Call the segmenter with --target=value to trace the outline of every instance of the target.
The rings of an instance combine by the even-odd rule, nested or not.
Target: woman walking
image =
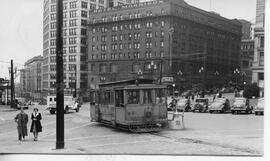
[[[42,128],[40,120],[42,119],[41,114],[39,113],[37,108],[33,108],[35,109],[32,111],[34,111],[31,116],[32,122],[30,132],[32,132],[34,136],[34,141],[37,141],[38,133],[38,132],[42,132]]]
[[[25,136],[27,136],[27,127],[28,119],[28,115],[25,113],[23,108],[22,107],[20,113],[16,115],[15,120],[15,121],[17,124],[18,136],[18,140],[22,141],[22,137],[23,139],[24,140],[25,140]]]

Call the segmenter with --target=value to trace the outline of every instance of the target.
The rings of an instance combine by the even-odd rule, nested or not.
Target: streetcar
[[[126,130],[133,132],[149,132],[160,131],[167,126],[167,86],[163,85],[153,84],[152,81],[145,79],[139,80],[127,80],[108,83],[100,84],[98,90],[90,92],[90,111],[91,121],[99,122],[119,129]]]

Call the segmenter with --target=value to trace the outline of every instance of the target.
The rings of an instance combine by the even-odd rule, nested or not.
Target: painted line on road
[[[2,117],[0,117],[1,122],[2,121],[4,121],[6,120]]]

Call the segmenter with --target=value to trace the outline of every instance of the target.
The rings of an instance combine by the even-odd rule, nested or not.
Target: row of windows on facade
[[[100,21],[103,22],[108,22],[109,19],[115,22],[115,21],[124,20],[126,18],[132,19],[133,18],[141,18],[141,15],[142,11],[135,11],[137,12],[131,13],[131,12],[126,15],[128,16],[124,16],[122,13],[118,15],[116,14],[114,14],[110,16],[104,16],[100,18],[95,18],[95,17],[92,19],[93,23],[100,22]],[[146,11],[146,17],[148,17],[153,16],[153,12],[150,10],[148,11]],[[165,11],[162,7],[161,12],[162,15],[163,13],[164,15]]]
[[[65,71],[69,70],[67,71],[76,71],[76,64],[68,64],[68,68],[67,69],[67,64],[64,64],[63,66],[63,70]],[[56,71],[56,65],[50,65],[50,71]],[[83,71],[87,70],[87,66],[85,65],[81,65],[80,68],[81,71]]]
[[[132,30],[133,28],[136,29],[141,29],[142,25],[141,27],[141,23],[136,23],[132,24],[118,25],[113,25],[111,28],[112,31],[115,32],[119,30],[120,31],[124,31],[122,30],[127,29]],[[108,30],[108,28],[106,27],[99,27],[101,28],[97,27],[98,28],[93,27],[92,29],[92,33],[94,34],[99,31],[99,29],[102,33],[106,33]],[[146,22],[145,25],[146,28],[152,28],[153,26],[153,22]],[[161,27],[164,27],[165,26],[165,22],[163,21],[161,21]]]
[[[78,46],[71,46],[69,47],[68,48],[68,52],[71,53],[75,53],[79,52],[79,51],[77,47]],[[56,54],[56,48],[50,48],[50,54]],[[81,45],[80,50],[81,53],[86,53],[86,47],[82,47]],[[66,54],[67,52],[67,48],[65,47],[63,47],[63,54]]]
[[[78,26],[78,22],[77,24],[78,20],[77,19],[74,19],[67,21],[68,20],[64,20],[63,23],[63,27],[69,27]],[[56,22],[51,22],[50,27],[50,29],[56,29]],[[81,26],[87,26],[87,20],[83,20],[82,18],[81,22]]]
[[[74,2],[69,2],[69,7],[70,9],[74,9],[77,8],[77,4],[76,1],[72,1]],[[88,3],[83,1],[81,1],[81,8],[87,9],[88,7]],[[56,11],[56,5],[51,5],[51,11],[54,12]],[[64,2],[66,3],[63,3],[63,8],[65,11],[68,7],[68,3]]]
[[[64,29],[63,32],[63,36],[67,36],[70,35],[70,36],[74,35],[78,35],[78,29],[76,28],[72,28],[70,29]],[[83,35],[87,35],[87,30],[85,29],[81,29],[80,32],[81,30],[80,34]],[[56,31],[50,31],[50,37],[56,37]]]
[[[111,50],[113,51],[126,49],[126,48],[131,50],[133,45],[133,49],[137,49],[137,50],[141,48],[141,43],[139,42],[135,42],[133,43],[129,43],[125,44],[119,43],[121,44],[111,44]],[[148,49],[152,49],[152,42],[148,41],[145,44],[145,48]],[[107,51],[107,44],[101,44],[100,46],[100,50],[103,51]],[[92,45],[92,51],[97,51],[99,50],[98,46]],[[162,41],[164,40],[160,41],[160,48],[163,48],[164,46],[164,41]],[[159,46],[157,44],[159,43],[155,42],[155,47]]]
[[[162,51],[161,50],[159,54],[156,52],[152,53],[151,51],[148,51],[144,53],[144,54],[143,56],[140,52],[136,52],[130,53],[131,52],[125,53],[111,53],[109,58],[109,55],[105,53],[101,53],[100,55],[96,55],[94,54],[90,55],[90,58],[94,60],[95,59],[104,59],[102,60],[107,59],[132,59],[147,58],[160,57],[164,57],[164,52]]]
[[[76,55],[69,55],[68,57],[68,61],[71,62],[76,62]],[[50,59],[51,64],[52,63],[56,63],[56,56],[51,56]],[[63,61],[66,62],[67,58],[66,60],[66,56],[63,56]]]
[[[126,36],[128,35],[124,34],[121,34],[119,35],[111,35],[111,41],[114,42],[118,41],[118,40],[120,41],[127,40]],[[128,40],[132,40],[132,37],[134,37],[134,40],[139,40],[141,36],[141,33],[135,33],[133,34],[129,33],[128,36]],[[147,39],[149,39],[153,37],[153,35],[152,31],[146,31],[145,35]],[[107,42],[108,38],[107,40],[107,35],[102,35],[101,38],[101,42]],[[99,41],[99,36],[93,36],[92,38],[92,42],[96,42]],[[161,31],[160,33],[160,37],[163,38],[164,38],[165,34],[164,31]],[[158,37],[158,32],[155,32],[155,36]]]
[[[77,10],[71,10],[73,11],[69,11],[69,17],[71,18],[79,16],[77,14]],[[87,11],[83,11],[82,9],[81,13],[81,17],[83,17],[87,18]],[[51,16],[51,20],[56,20],[56,13],[53,13],[49,16]],[[67,12],[63,12],[63,18],[67,18],[68,12],[66,11]]]
[[[103,64],[103,63],[98,65],[98,69],[96,69],[96,65],[95,64],[91,64],[90,66],[90,70],[91,72],[95,72],[98,71],[100,73],[114,73],[118,72],[118,65],[112,63],[108,65],[109,64]],[[131,68],[132,72],[136,72],[140,70],[141,68],[145,72],[151,71],[151,67],[150,69],[149,66],[151,63],[152,62],[146,62],[141,65],[143,66],[142,68],[140,64],[134,63]],[[155,71],[157,72],[159,71],[161,66],[160,67],[160,63],[157,63]]]
[[[78,41],[76,41],[80,38],[72,37],[71,38],[67,38],[69,39],[65,38],[63,40],[63,44],[65,45],[70,44],[70,45],[74,44],[78,44]],[[51,39],[50,42],[50,46],[55,46],[56,44],[56,39]],[[81,43],[82,44],[86,44],[86,38],[81,38],[80,44]]]

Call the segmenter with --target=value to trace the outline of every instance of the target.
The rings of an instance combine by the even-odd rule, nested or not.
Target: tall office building
[[[87,55],[86,37],[87,33],[87,18],[90,10],[94,9],[103,8],[109,7],[109,3],[113,3],[110,5],[115,6],[123,4],[132,3],[134,0],[68,0],[63,0],[63,40],[64,48],[63,46],[64,60],[64,71],[65,93],[72,93],[76,88],[79,94],[85,92],[81,89],[86,89],[87,85],[87,69],[86,65]],[[49,93],[55,93],[56,71],[56,0],[44,0],[43,27],[43,69],[42,84],[43,90],[45,95]]]
[[[254,58],[252,70],[252,81],[253,83],[257,83],[261,90],[261,96],[263,95],[264,85],[264,36],[265,16],[265,0],[257,0],[256,15],[256,22],[254,30]]]

